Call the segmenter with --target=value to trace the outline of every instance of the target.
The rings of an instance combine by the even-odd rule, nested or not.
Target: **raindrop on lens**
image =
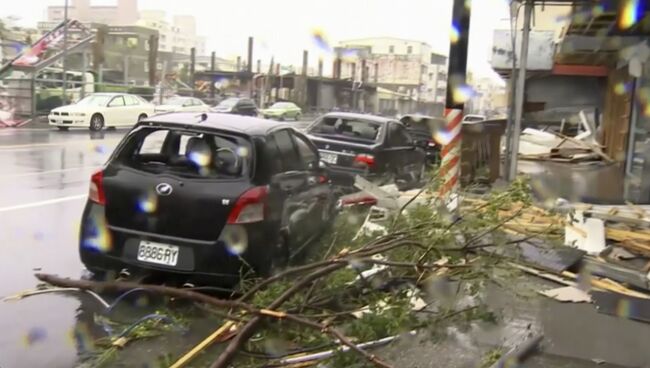
[[[104,253],[109,252],[112,248],[112,239],[105,220],[104,216],[99,214],[93,214],[88,217],[83,240],[83,246],[90,249]]]
[[[245,158],[248,157],[249,153],[249,151],[247,147],[241,146],[237,148],[236,153],[239,157]]]
[[[624,30],[630,28],[636,24],[640,19],[641,15],[644,14],[643,4],[645,0],[622,0],[623,5],[620,10],[620,13],[618,17],[618,24],[619,28]]]
[[[209,154],[200,152],[191,152],[189,156],[190,161],[194,163],[196,166],[201,167],[205,167],[209,165],[211,161],[211,158]]]
[[[24,342],[26,346],[30,346],[34,344],[42,341],[46,339],[47,337],[47,332],[44,328],[40,327],[31,327],[24,338]]]
[[[456,24],[453,24],[450,31],[450,42],[453,44],[457,43],[459,41],[460,37],[460,33]]]
[[[242,254],[246,251],[248,244],[248,239],[247,234],[245,228],[238,226],[229,226],[222,229],[222,234],[220,239],[224,244],[227,250],[230,254],[238,256]]]
[[[453,133],[441,127],[435,131],[433,135],[433,139],[439,144],[444,146],[445,145],[449,144],[453,138]]]
[[[158,198],[157,196],[152,193],[150,193],[144,197],[139,199],[138,204],[138,210],[143,213],[153,213],[157,210]]]

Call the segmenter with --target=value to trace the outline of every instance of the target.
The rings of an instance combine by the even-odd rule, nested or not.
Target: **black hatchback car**
[[[321,160],[328,164],[331,169],[362,176],[378,184],[385,184],[394,182],[400,190],[408,189],[416,186],[422,181],[426,166],[426,157],[423,148],[418,146],[406,127],[401,122],[387,118],[370,115],[350,113],[328,113],[319,118],[307,128],[306,132],[312,141],[319,148]]]
[[[93,272],[125,269],[132,271],[145,269],[192,275],[199,279],[231,281],[238,280],[244,264],[249,265],[260,274],[267,275],[276,266],[285,264],[288,259],[321,233],[333,216],[337,200],[326,168],[319,164],[319,152],[307,137],[285,124],[255,118],[223,114],[168,113],[159,115],[140,122],[122,140],[102,170],[92,175],[89,196],[83,215],[80,239],[80,257],[85,266]]]
[[[259,115],[258,109],[255,103],[252,99],[246,98],[232,97],[226,99],[222,101],[217,105],[211,109],[212,112],[216,112],[234,114],[248,116],[253,116],[255,117]]]

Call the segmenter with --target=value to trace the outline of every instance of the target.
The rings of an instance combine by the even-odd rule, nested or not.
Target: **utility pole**
[[[67,93],[66,89],[67,79],[67,66],[66,59],[67,55],[68,37],[68,0],[65,0],[64,7],[64,27],[63,34],[64,32],[63,39],[63,53],[62,66],[63,74],[62,78],[63,82],[62,87],[62,104],[65,105],[67,100]]]
[[[468,49],[471,9],[471,0],[454,0],[452,11],[452,28],[457,30],[458,34],[457,39],[450,39],[448,76],[450,76],[447,84],[445,114],[447,132],[451,137],[449,141],[445,143],[441,150],[441,166],[438,174],[442,177],[442,184],[439,190],[440,196],[444,198],[452,209],[457,208],[456,196],[460,185],[462,116],[464,107],[464,101],[456,101],[454,97],[454,90],[465,87],[466,82]]]
[[[211,56],[210,69],[211,73],[210,80],[210,94],[211,102],[214,103],[215,101],[215,84],[214,75],[216,64],[216,55],[215,51],[212,51]]]
[[[530,21],[534,5],[532,0],[525,0],[524,11],[523,30],[520,57],[519,72],[517,76],[517,81],[515,93],[515,117],[514,126],[512,130],[512,142],[509,171],[507,177],[509,181],[514,180],[517,174],[518,154],[522,120],[524,99],[524,92],[526,75],[530,27]]]
[[[195,96],[195,74],[196,54],[196,50],[193,46],[190,50],[190,72],[189,70],[190,75],[189,82],[190,80],[190,85],[192,89],[192,96]]]

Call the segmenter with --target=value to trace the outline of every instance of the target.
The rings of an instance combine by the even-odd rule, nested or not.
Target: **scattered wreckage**
[[[600,313],[615,314],[620,301],[642,306],[649,301],[648,266],[636,269],[629,263],[641,259],[650,249],[650,208],[638,206],[595,206],[560,202],[552,209],[533,204],[526,181],[517,181],[507,190],[482,196],[464,194],[457,209],[449,209],[430,188],[399,193],[393,185],[378,187],[358,177],[355,184],[361,193],[344,197],[342,210],[333,229],[324,241],[324,251],[303,264],[292,266],[265,279],[241,283],[228,298],[200,293],[192,289],[121,281],[72,280],[39,273],[36,278],[46,283],[41,289],[17,295],[15,299],[47,292],[78,290],[89,292],[110,311],[109,295],[118,304],[126,293],[151,293],[189,301],[210,311],[219,321],[217,329],[184,355],[171,359],[169,366],[182,367],[198,358],[207,347],[219,343],[225,346],[205,364],[213,367],[242,366],[293,366],[327,360],[331,366],[349,366],[355,362],[382,367],[391,367],[390,361],[370,351],[412,336],[423,338],[427,329],[452,324],[475,323],[494,314],[484,304],[482,291],[488,282],[507,286],[509,273],[515,272],[561,285],[536,291],[542,295],[562,302],[594,303]],[[539,331],[530,330],[514,344],[502,346],[510,352],[490,356],[494,365],[511,356],[524,356],[537,348],[544,340]],[[107,336],[112,349],[121,349],[139,338],[127,329],[121,333]],[[625,318],[649,322],[650,318],[646,308],[639,308]],[[160,317],[146,326],[160,328],[174,323]],[[267,339],[283,342],[269,354]],[[590,273],[586,286],[580,277],[586,272]]]

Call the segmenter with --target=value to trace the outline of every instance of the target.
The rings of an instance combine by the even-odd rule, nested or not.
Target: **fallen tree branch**
[[[72,287],[85,290],[118,291],[126,291],[137,287],[160,294],[197,301],[221,308],[239,308],[250,314],[255,315],[239,332],[228,347],[234,346],[234,341],[246,341],[250,335],[244,339],[247,334],[252,333],[263,317],[269,317],[279,320],[287,320],[328,334],[353,350],[378,367],[391,368],[391,366],[383,362],[375,356],[360,349],[344,335],[334,328],[308,319],[283,312],[274,310],[295,294],[295,292],[314,280],[344,266],[337,263],[312,273],[302,281],[286,291],[273,303],[266,309],[258,309],[251,305],[242,302],[223,300],[199,293],[167,286],[141,284],[117,281],[113,282],[98,282],[86,280],[76,280],[63,278],[53,275],[39,273],[35,274],[36,278],[51,285],[63,287]],[[220,358],[212,365],[219,368],[218,362],[223,361],[229,363],[233,356],[224,356],[228,349],[218,357]],[[232,317],[226,313],[225,318]],[[234,319],[240,319],[233,315]]]
[[[261,320],[261,316],[255,316],[244,326],[243,326],[235,337],[212,365],[211,368],[224,368],[228,366],[239,349],[254,333]],[[279,307],[291,298],[299,291],[314,281],[339,269],[345,266],[345,264],[339,263],[333,263],[308,275],[288,289],[277,298],[269,305],[268,309],[275,309]],[[324,325],[313,322],[312,327],[318,328],[322,331],[337,337],[341,342],[349,347],[377,366],[384,368],[389,368],[390,366],[372,355],[358,348],[337,330]],[[287,318],[300,318],[295,316],[286,315]]]

